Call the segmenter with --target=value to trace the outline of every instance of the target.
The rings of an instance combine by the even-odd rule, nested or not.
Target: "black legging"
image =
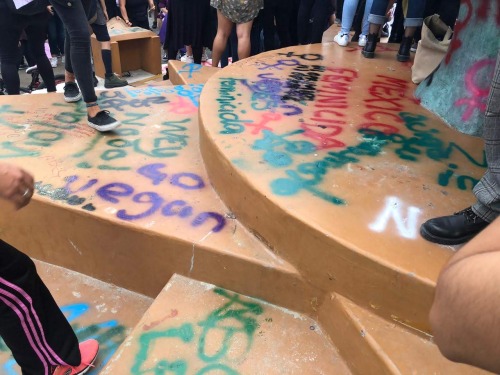
[[[269,51],[275,49],[275,29],[277,33],[280,41],[280,47],[283,48],[291,45],[290,29],[290,23],[291,9],[289,0],[264,0],[263,18],[264,22],[263,30],[264,32],[264,43],[265,51]]]
[[[93,74],[91,61],[90,35],[86,11],[90,6],[90,1],[84,0],[50,0],[51,3],[66,27],[65,52],[66,56],[65,63],[65,69],[69,72],[74,73],[82,94],[83,98],[86,103],[96,102],[97,98],[95,92],[93,82]]]
[[[47,27],[49,19],[49,13],[45,12],[29,16],[20,15],[11,13],[4,3],[0,0],[0,54],[1,72],[8,95],[20,95],[20,82],[18,70],[18,65],[20,53],[19,44],[20,36],[24,29],[29,40],[29,47],[33,58],[44,81],[49,92],[55,92],[56,90],[53,71],[44,49],[44,45],[47,33]]]
[[[299,8],[298,19],[297,18],[299,44],[321,43],[323,34],[328,25],[328,21],[333,11],[331,0],[301,0]]]

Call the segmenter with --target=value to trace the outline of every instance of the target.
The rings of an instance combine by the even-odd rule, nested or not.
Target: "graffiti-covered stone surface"
[[[296,313],[211,285],[174,275],[123,345],[119,348],[116,356],[102,372],[102,374],[127,374],[136,375],[152,373],[160,375],[174,374],[183,375],[223,374],[227,375],[260,374],[350,374],[346,365],[315,321]]]
[[[471,190],[484,171],[486,161],[481,140],[459,134],[421,106],[414,96],[415,85],[410,80],[411,63],[398,63],[394,57],[398,46],[381,45],[374,60],[363,59],[358,48],[344,48],[323,44],[272,51],[230,66],[211,78],[201,95],[201,148],[211,181],[230,208],[282,256],[290,261],[321,287],[352,292],[374,306],[386,305],[391,292],[401,289],[408,299],[412,283],[428,286],[435,282],[438,272],[451,254],[449,250],[426,242],[419,235],[419,225],[428,218],[450,213],[467,206],[473,201]],[[236,192],[227,188],[223,177],[230,174],[246,188]],[[371,261],[388,266],[388,270],[372,279],[371,272],[377,272]],[[389,276],[395,270],[410,278],[401,285],[397,275]],[[423,306],[431,301],[428,288],[424,300]],[[396,287],[386,290],[380,288],[387,283]],[[422,311],[419,319],[426,319],[426,312]]]

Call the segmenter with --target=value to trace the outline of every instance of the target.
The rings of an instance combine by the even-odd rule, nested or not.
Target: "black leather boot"
[[[367,35],[367,42],[362,51],[362,55],[366,58],[374,58],[375,54],[375,51],[377,43],[378,38],[378,34],[375,33],[371,34],[371,33]]]
[[[413,37],[408,37],[404,36],[402,40],[400,46],[397,56],[397,60],[401,62],[405,62],[409,60],[410,58],[410,49],[413,41]]]
[[[463,243],[469,240],[490,224],[475,214],[470,207],[452,215],[435,218],[429,220],[422,224],[420,230],[421,236],[431,242],[447,245],[455,245]]]

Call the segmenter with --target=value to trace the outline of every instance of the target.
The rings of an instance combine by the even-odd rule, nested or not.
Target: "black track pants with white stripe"
[[[75,366],[81,363],[78,341],[70,325],[57,305],[49,291],[38,275],[33,261],[26,255],[8,244],[0,240],[0,335],[12,352],[17,363],[21,366],[23,375],[49,375],[53,365],[64,364]]]

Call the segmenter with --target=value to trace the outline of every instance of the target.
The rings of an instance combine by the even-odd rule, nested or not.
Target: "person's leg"
[[[57,46],[60,55],[64,55],[65,53],[65,48],[64,50],[65,44],[65,28],[58,14],[55,12],[54,16],[56,23],[57,42]]]
[[[342,18],[344,2],[344,0],[337,0],[336,3],[336,17],[341,23]]]
[[[264,0],[263,19],[263,25],[264,47],[265,51],[275,50],[275,30],[276,32],[275,23],[275,17],[277,8],[276,4],[274,0]]]
[[[242,24],[236,25],[236,31],[238,39],[238,59],[241,60],[246,58],[250,56],[251,46],[250,39],[250,35],[252,27],[253,20]]]
[[[476,237],[453,255],[448,263],[441,272],[437,281],[435,295],[429,318],[435,342],[442,354],[450,360],[479,367],[496,374],[500,374],[500,358],[497,345],[500,340],[500,329],[497,323],[497,319],[500,314],[499,292],[500,274],[498,270],[500,266],[500,249],[498,237],[500,230],[500,219],[497,219]]]
[[[218,28],[216,36],[214,40],[212,52],[212,66],[217,68],[220,61],[221,56],[226,47],[227,41],[231,32],[233,25],[233,23],[228,19],[218,10],[217,11]]]
[[[497,57],[496,66],[486,110],[482,137],[484,138],[488,168],[485,174],[474,188],[473,191],[478,201],[472,208],[475,213],[484,220],[490,222],[500,215],[500,51]]]
[[[59,55],[60,53],[58,46],[58,40],[57,27],[55,15],[51,16],[50,17],[50,21],[49,19],[47,34],[48,32],[48,40],[50,48],[51,53],[54,57],[55,56]]]
[[[283,48],[288,47],[292,45],[290,29],[291,19],[292,12],[290,7],[289,0],[279,0],[275,14],[276,20],[276,28],[280,42],[280,47]]]
[[[18,42],[25,24],[24,17],[17,15],[9,15],[6,9],[0,9],[0,59],[1,71],[6,90],[9,95],[20,95],[20,82],[18,70],[19,54]]]
[[[364,10],[362,25],[362,30],[361,34],[365,36],[369,35],[369,28],[370,24],[368,19],[370,14],[371,9],[373,4],[373,0],[366,0],[366,2]]]
[[[405,37],[411,36],[412,37],[417,27],[421,26],[423,22],[423,17],[425,9],[425,2],[418,0],[408,0],[408,10],[405,19],[404,23],[405,29]],[[410,29],[410,31],[407,30]]]
[[[290,24],[289,30],[291,41],[291,45],[297,45],[298,43],[297,25],[297,21],[299,5],[299,0],[289,0],[287,3],[290,9],[290,17],[289,26]]]
[[[425,9],[425,5],[422,1],[410,0],[408,2],[408,9],[404,23],[405,27],[404,35],[402,39],[401,44],[397,56],[398,61],[404,62],[410,60],[410,49],[413,42],[413,37],[418,27],[422,26],[423,20],[423,16]]]
[[[72,329],[43,282],[37,273],[33,261],[27,256],[6,243],[0,240],[0,335],[12,352],[14,358],[21,368],[24,375],[49,375],[53,365],[68,365],[77,366],[81,363],[81,359],[78,341]]]
[[[250,34],[251,51],[249,55],[254,56],[264,51],[264,47],[262,41],[261,35],[263,30],[263,21],[262,23],[263,15],[263,10],[260,10],[257,17],[253,20],[252,27]],[[238,49],[237,39],[236,28],[234,27],[228,42],[231,43],[233,63],[234,62],[238,61],[237,51]]]
[[[31,43],[27,40],[21,40],[21,52],[24,57],[25,57],[27,65],[30,67],[36,65],[36,62],[31,51],[30,45]]]
[[[378,26],[376,30],[370,26],[369,34],[373,31],[378,31],[379,27],[384,24],[386,20],[386,14],[387,8],[389,1],[387,0],[373,0],[372,6],[369,15],[368,19],[369,23]]]
[[[153,2],[155,6],[153,17],[153,23],[152,28],[155,29],[158,27],[159,29],[158,21],[159,11],[159,0],[154,0]]]
[[[356,9],[356,13],[353,21],[351,30],[355,31],[354,32],[354,36],[353,34],[351,41],[355,42],[359,40],[359,36],[362,34],[361,27],[362,29],[363,15],[363,11],[365,8],[366,1],[364,0],[360,0]]]
[[[371,7],[370,13],[368,17],[369,26],[369,30],[366,43],[362,51],[362,55],[367,58],[374,58],[379,33],[381,26],[385,23],[386,19],[386,13],[389,2],[389,0],[373,0],[373,3]]]
[[[66,38],[65,43],[66,57],[65,68],[66,82],[74,82],[78,78],[78,83],[84,99],[85,103],[95,103],[97,99],[94,89],[93,82],[92,66],[90,58],[91,54],[90,45],[90,36],[88,23],[82,2],[79,0],[75,0],[71,7],[67,7],[56,1],[51,2],[54,8],[59,15],[65,26],[66,30]]]
[[[311,11],[314,4],[314,0],[301,0],[300,3],[297,18],[297,24],[298,44],[303,45],[311,43],[309,35],[310,35],[311,20],[312,14],[311,16]]]
[[[323,35],[328,26],[328,22],[329,18],[332,13],[332,9],[331,0],[315,0],[312,10],[312,19],[313,19],[311,32],[310,43],[321,43]]]
[[[460,0],[438,0],[437,12],[440,16],[444,23],[451,27],[453,29],[459,13],[460,4]]]
[[[52,0],[51,3],[63,22],[67,32],[65,48],[66,52],[66,70],[65,74],[66,88],[71,87],[71,92],[65,99],[69,102],[73,102],[80,99],[76,93],[78,89],[75,83],[75,78],[77,78],[83,98],[87,105],[88,121],[88,125],[100,131],[107,131],[112,130],[121,124],[120,122],[109,116],[108,112],[102,111],[97,104],[97,97],[95,93],[93,81],[93,74],[91,61],[90,38],[88,23],[83,3],[79,0],[73,2],[69,1],[70,6],[66,7],[57,1]]]
[[[229,65],[229,56],[231,52],[231,47],[230,43],[226,43],[226,48],[221,56],[221,60],[220,61],[221,68],[223,68]]]
[[[203,47],[201,46],[191,46],[192,50],[193,58],[193,62],[196,64],[201,64],[202,60],[203,51]]]
[[[111,46],[109,33],[106,25],[99,25],[95,23],[91,25],[91,26],[96,38],[96,40],[100,42],[101,46],[101,56],[105,70],[105,82],[104,84],[105,88],[111,88],[122,87],[128,85],[127,81],[115,75],[113,71],[112,64]]]
[[[341,35],[347,35],[350,33],[352,25],[358,4],[359,0],[346,0],[344,3],[343,7],[342,20],[341,29],[340,31]]]
[[[477,200],[473,206],[455,214],[431,219],[422,224],[420,231],[422,237],[432,242],[451,245],[459,244],[467,241],[472,238],[500,215],[500,51],[497,56],[497,61],[486,109],[482,136],[484,140],[486,156],[488,167],[485,174],[472,190]]]
[[[38,14],[30,17],[30,23],[25,30],[29,43],[31,53],[36,63],[39,72],[47,88],[47,92],[55,92],[56,88],[53,69],[49,60],[45,52],[45,39],[48,21],[50,16],[48,12],[46,13]]]

